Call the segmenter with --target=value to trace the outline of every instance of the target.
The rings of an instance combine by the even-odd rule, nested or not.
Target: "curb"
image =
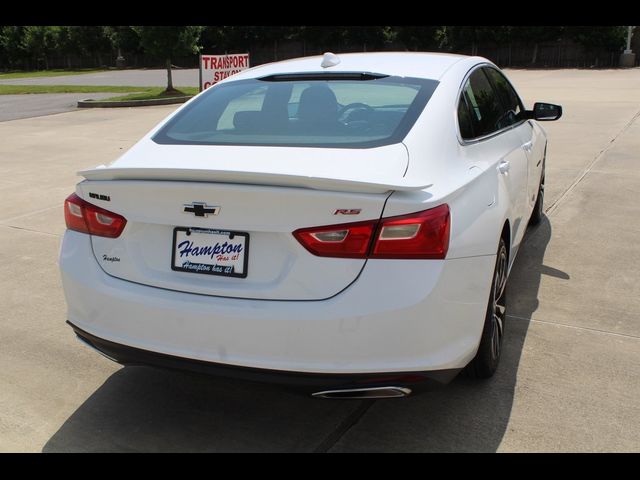
[[[163,105],[167,105],[184,103],[193,97],[193,95],[187,95],[189,96],[173,97],[164,99],[142,100],[116,101],[96,101],[89,99],[78,101],[76,106],[79,108],[105,108],[128,107],[150,106]]]

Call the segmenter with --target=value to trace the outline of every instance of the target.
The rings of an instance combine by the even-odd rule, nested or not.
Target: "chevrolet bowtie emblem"
[[[220,210],[220,206],[207,206],[206,203],[200,202],[193,202],[190,204],[184,205],[184,213],[192,213],[196,216],[201,217],[206,217],[210,214],[213,215],[218,215]]]

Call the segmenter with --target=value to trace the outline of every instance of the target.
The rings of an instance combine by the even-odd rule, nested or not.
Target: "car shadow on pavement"
[[[377,401],[367,412],[366,416],[335,445],[332,451],[401,452],[494,452],[498,450],[508,429],[515,396],[519,366],[529,326],[529,320],[538,307],[538,293],[542,275],[551,274],[568,280],[568,274],[543,264],[544,254],[551,237],[551,224],[545,216],[539,226],[529,227],[515,262],[508,282],[507,317],[502,358],[496,374],[490,380],[472,380],[461,375],[444,388],[396,401]]]
[[[488,381],[474,381],[460,376],[445,388],[401,399],[370,401],[366,413],[350,422],[351,429],[344,428],[346,419],[364,410],[362,401],[314,399],[273,386],[142,367],[122,368],[108,378],[65,422],[43,447],[44,452],[75,451],[181,451],[204,452],[235,451],[313,451],[330,439],[329,449],[336,451],[497,451],[507,430],[513,404],[519,364],[531,316],[538,306],[538,292],[541,275],[548,274],[568,278],[565,273],[543,264],[544,253],[551,237],[551,226],[546,216],[540,225],[529,229],[511,274],[508,293],[508,317],[502,361],[496,375]]]

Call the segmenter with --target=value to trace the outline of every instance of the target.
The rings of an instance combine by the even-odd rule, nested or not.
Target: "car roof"
[[[237,80],[260,77],[277,74],[316,72],[369,72],[395,76],[414,77],[439,80],[451,66],[463,60],[474,58],[462,55],[442,53],[404,52],[372,52],[370,53],[358,53],[336,54],[341,62],[334,66],[326,68],[321,67],[323,55],[314,56],[292,59],[258,66],[233,75],[233,80]]]

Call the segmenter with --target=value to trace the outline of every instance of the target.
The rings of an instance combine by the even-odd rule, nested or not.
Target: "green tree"
[[[627,27],[623,26],[567,26],[565,29],[565,36],[573,40],[582,45],[585,49],[589,51],[600,48],[608,50],[618,50],[624,47],[626,39]]]
[[[142,48],[149,54],[164,59],[167,71],[167,85],[166,92],[175,92],[173,85],[171,72],[172,62],[172,58],[181,55],[196,54],[200,51],[199,40],[203,27],[199,26],[132,26],[131,28],[139,35]]]
[[[339,49],[346,47],[360,47],[363,51],[380,49],[386,43],[390,41],[392,34],[390,27],[380,26],[305,26],[297,27],[297,31],[291,36],[298,38],[320,50]]]
[[[389,36],[387,31],[388,27],[380,26],[344,26],[342,32],[342,40],[344,44],[356,47],[361,47],[363,51],[372,50],[377,50],[383,47]]]
[[[510,29],[510,41],[526,45],[533,45],[533,50],[532,57],[530,62],[532,65],[536,63],[537,59],[539,42],[540,43],[560,40],[566,27],[558,26],[512,26],[510,27],[505,27]]]
[[[140,39],[137,33],[129,26],[103,26],[104,34],[109,41],[113,50],[117,52],[119,50],[127,52],[140,52]]]
[[[301,40],[322,50],[327,50],[338,43],[341,36],[341,31],[342,27],[333,27],[319,26],[301,26],[298,36]]]
[[[22,41],[22,45],[24,50],[27,55],[35,59],[36,64],[44,63],[44,68],[48,70],[48,55],[57,49],[61,31],[61,27],[53,26],[25,26]]]
[[[426,51],[440,48],[441,44],[442,27],[436,26],[398,26],[393,28],[397,40],[404,44],[405,48],[412,51]]]
[[[0,65],[3,67],[13,67],[22,61],[26,53],[24,47],[23,40],[25,27],[19,26],[2,26],[0,29]]]
[[[444,26],[442,31],[443,43],[449,50],[458,51],[471,47],[471,54],[476,56],[478,44],[499,44],[509,42],[511,27],[501,26]]]
[[[71,61],[69,55],[76,55],[80,57],[91,58],[97,58],[98,65],[104,65],[103,55],[111,53],[111,44],[103,26],[62,26],[58,28],[56,39],[56,47],[57,53],[67,55],[68,68],[71,68]]]

